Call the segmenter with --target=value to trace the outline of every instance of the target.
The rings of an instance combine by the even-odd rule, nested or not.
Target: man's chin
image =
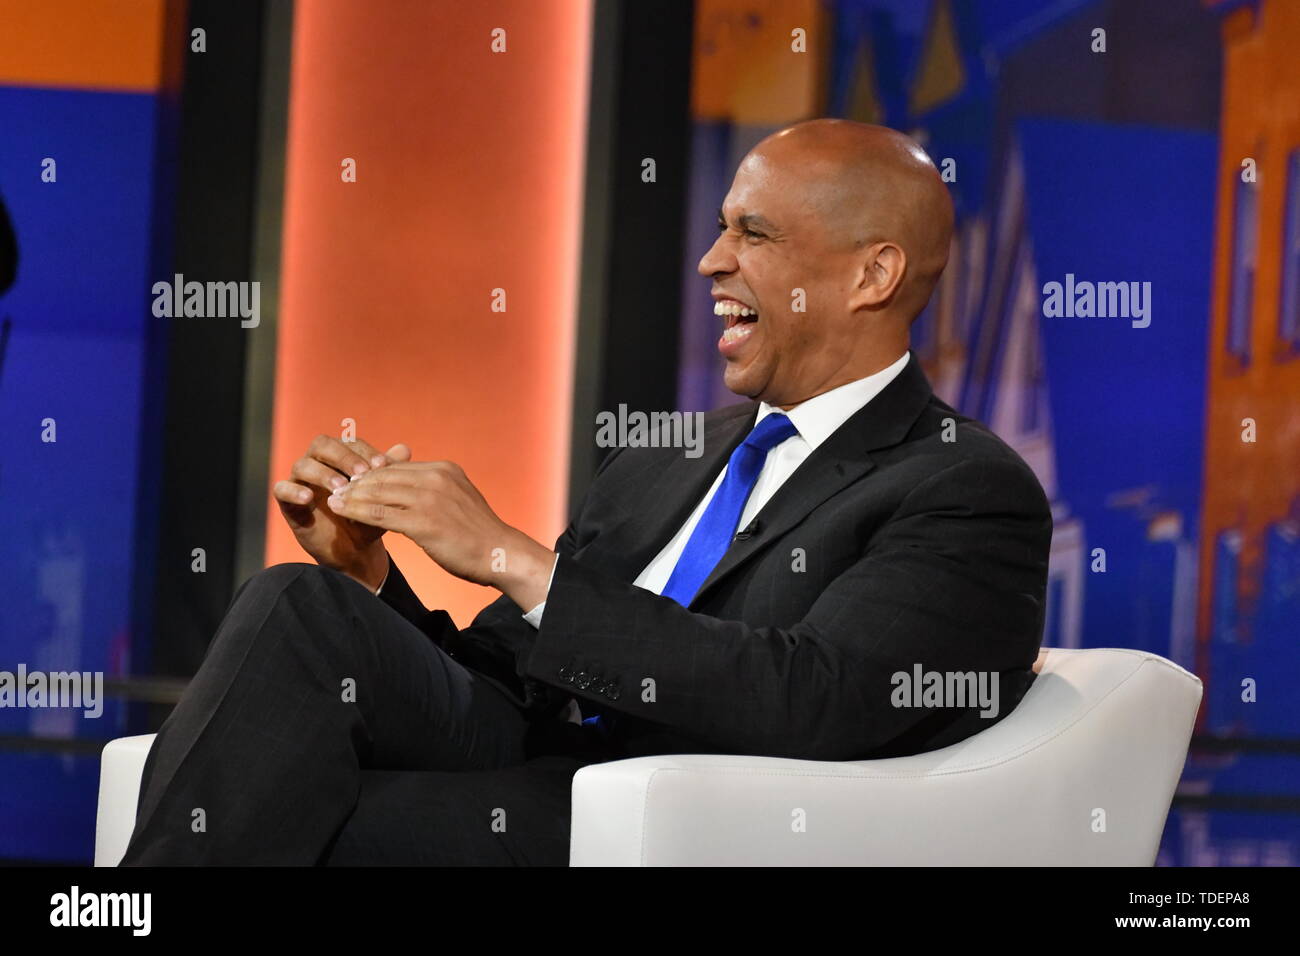
[[[724,384],[726,388],[736,394],[752,400],[758,400],[765,387],[765,382],[749,368],[734,368],[729,365],[724,370]]]

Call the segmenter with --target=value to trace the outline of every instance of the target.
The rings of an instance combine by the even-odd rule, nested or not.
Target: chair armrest
[[[134,827],[140,787],[144,766],[155,735],[151,734],[114,739],[107,744],[102,753],[96,828],[94,865],[98,867],[117,866],[124,855]]]

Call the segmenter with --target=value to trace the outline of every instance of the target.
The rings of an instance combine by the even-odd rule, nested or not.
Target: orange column
[[[1216,543],[1223,532],[1234,529],[1242,534],[1238,597],[1248,619],[1262,591],[1268,533],[1275,523],[1288,517],[1300,490],[1300,363],[1278,335],[1284,262],[1288,156],[1300,146],[1300,74],[1294,53],[1300,40],[1300,8],[1294,2],[1268,0],[1253,7],[1231,8],[1223,20],[1224,64],[1213,295],[1211,306],[1198,617],[1198,673],[1208,675],[1215,603]],[[1226,349],[1235,230],[1234,192],[1248,156],[1258,163],[1256,261],[1250,333],[1250,360],[1244,366]],[[1242,440],[1245,419],[1254,420],[1258,435],[1253,443]]]
[[[503,0],[487,6],[450,0],[314,0],[296,5],[287,148],[285,219],[271,471],[268,482],[267,564],[305,560],[268,494],[316,433],[340,434],[345,418],[356,420],[356,435],[382,448],[403,440],[413,448],[416,460],[450,459],[461,464],[500,517],[550,546],[564,527],[576,307],[589,45],[590,0]],[[427,606],[444,608],[463,626],[498,592],[451,578],[409,541],[390,534],[390,551]],[[356,182],[343,182],[344,160],[355,160]],[[506,312],[492,311],[494,290],[504,290]],[[493,30],[504,30],[505,52],[493,52]]]

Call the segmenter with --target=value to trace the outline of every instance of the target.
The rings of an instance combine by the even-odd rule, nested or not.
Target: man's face
[[[757,315],[721,315],[718,320],[724,331],[717,345],[725,360],[724,381],[730,391],[776,405],[795,404],[821,392],[851,355],[855,329],[845,305],[852,285],[851,258],[842,243],[831,243],[817,203],[810,200],[810,190],[799,181],[798,167],[752,152],[741,164],[722,206],[719,238],[699,262],[698,272],[712,279],[716,311],[756,310]]]

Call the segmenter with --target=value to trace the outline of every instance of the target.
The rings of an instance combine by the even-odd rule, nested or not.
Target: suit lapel
[[[694,609],[708,592],[743,564],[804,519],[824,502],[868,473],[876,466],[869,455],[872,451],[901,443],[930,399],[933,392],[914,353],[901,373],[877,396],[836,430],[793,472],[756,516],[757,531],[735,540],[702,585],[689,606]],[[674,534],[708,488],[707,481],[671,529]],[[752,428],[756,412],[747,419],[727,452],[727,456]],[[709,473],[715,477],[721,465]]]

